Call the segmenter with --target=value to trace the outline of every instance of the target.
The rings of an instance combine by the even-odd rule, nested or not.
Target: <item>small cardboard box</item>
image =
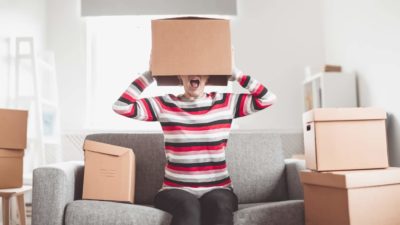
[[[15,149],[0,149],[0,189],[13,188],[18,188],[23,186],[23,161],[24,151],[23,149],[19,150]]]
[[[398,211],[400,207],[400,168],[389,168],[385,169],[351,171],[329,172],[318,172],[302,171],[300,174],[304,189],[304,195],[305,217],[307,225],[396,225],[400,224],[400,214]]]
[[[376,108],[321,108],[309,111],[303,114],[303,125],[306,165],[308,169],[319,171],[352,170],[363,169],[388,168],[388,159],[385,120],[387,115],[383,110]]]
[[[23,184],[23,162],[24,150],[27,145],[27,129],[28,111],[23,110],[5,109],[0,109],[0,188],[20,188]]]
[[[5,109],[0,109],[0,148],[7,149],[25,149],[27,144],[27,129],[28,111],[23,110]]]
[[[122,147],[98,142],[86,140],[84,144],[85,158],[84,183],[83,188],[83,199],[116,201],[119,202],[127,202],[134,203],[135,179],[135,158],[132,149]]]
[[[152,76],[155,76],[158,84],[163,86],[170,85],[178,85],[177,75],[210,75],[207,85],[227,85],[227,81],[232,72],[231,40],[230,35],[230,27],[229,20],[220,19],[189,17],[161,19],[152,21],[152,42],[151,65]]]

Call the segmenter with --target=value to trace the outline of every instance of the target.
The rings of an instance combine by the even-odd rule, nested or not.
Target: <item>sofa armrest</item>
[[[304,197],[302,185],[300,179],[299,173],[300,171],[305,169],[305,160],[297,159],[285,159],[285,165],[286,177],[288,188],[288,195],[290,200],[303,199]]]
[[[81,198],[82,194],[83,170],[84,166],[83,162],[76,161],[72,162],[67,162],[54,164],[38,168],[33,171],[32,211],[32,225],[63,225],[65,208],[67,204],[77,199]]]

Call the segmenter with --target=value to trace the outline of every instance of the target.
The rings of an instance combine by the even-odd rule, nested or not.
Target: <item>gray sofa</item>
[[[82,162],[67,162],[55,164],[35,169],[33,175],[32,225],[99,225],[103,224],[134,225],[166,225],[170,223],[171,215],[167,213],[152,207],[153,198],[161,186],[164,172],[165,155],[163,151],[163,137],[161,133],[139,133],[133,134],[111,133],[87,135],[87,139],[128,147],[134,149],[137,165],[135,198],[136,204],[128,204],[112,202],[81,200],[83,173],[84,166]],[[274,133],[262,131],[238,131],[231,133],[227,149],[227,162],[235,192],[239,198],[239,209],[234,215],[235,225],[300,225],[304,224],[303,194],[298,174],[299,170],[304,169],[304,160],[284,159],[289,155],[303,151],[301,134]]]

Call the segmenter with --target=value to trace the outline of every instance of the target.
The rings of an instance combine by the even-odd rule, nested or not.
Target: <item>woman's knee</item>
[[[156,195],[154,202],[155,207],[174,214],[179,212],[181,213],[195,215],[200,213],[200,207],[201,209],[200,203],[196,196],[186,191],[172,189],[174,190],[166,190],[159,193]]]
[[[200,200],[201,202],[202,207],[203,207],[215,210],[223,210],[236,211],[238,207],[238,200],[237,196],[233,193],[233,191],[225,189],[217,189],[209,192],[203,195]]]

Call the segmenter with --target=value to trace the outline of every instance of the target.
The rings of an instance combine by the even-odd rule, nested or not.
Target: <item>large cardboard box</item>
[[[27,144],[27,129],[28,111],[23,110],[5,109],[0,109],[0,189],[5,188],[20,188],[23,184],[23,162],[24,150]]]
[[[152,20],[152,42],[151,65],[152,75],[156,77],[158,85],[178,85],[177,75],[210,75],[207,85],[227,85],[227,81],[232,72],[232,67],[231,44],[229,20],[219,19],[188,17]]]
[[[27,126],[28,112],[24,110],[4,109],[0,109],[0,148],[9,149],[25,149],[27,142]]]
[[[135,158],[132,149],[122,147],[98,142],[87,140],[84,143],[85,159],[84,182],[82,199],[103,200],[134,203],[135,179]]]
[[[385,168],[388,167],[388,157],[387,150],[386,129],[385,125],[386,113],[382,110],[378,108],[322,108],[309,111],[303,114],[303,127],[306,162],[306,167],[311,170],[320,171],[350,170],[363,169]]]
[[[0,149],[0,189],[13,188],[18,188],[23,186],[23,162],[24,150],[4,149]]]
[[[307,225],[396,225],[400,224],[400,215],[399,211],[400,205],[400,168],[388,168],[386,169],[350,171],[332,172],[320,172],[302,171],[300,175],[304,190],[305,219]]]

